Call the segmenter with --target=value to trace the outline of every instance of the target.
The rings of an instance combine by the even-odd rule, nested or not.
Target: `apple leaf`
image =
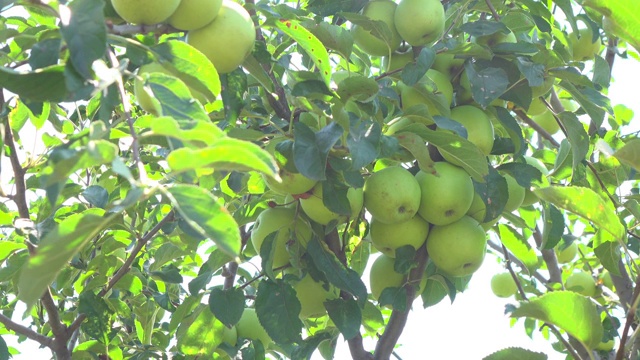
[[[413,155],[417,161],[420,169],[428,173],[433,173],[433,162],[431,159],[428,148],[425,142],[418,134],[411,132],[406,132],[402,131],[394,136],[398,139],[399,144]]]
[[[48,67],[29,72],[19,71],[4,67],[0,67],[0,82],[4,88],[13,93],[17,94],[21,99],[36,102],[43,102],[48,101],[55,102],[59,102],[67,100],[72,100],[65,83],[65,65],[53,65]]]
[[[564,209],[582,217],[596,224],[598,228],[603,229],[610,233],[616,240],[622,240],[625,233],[625,229],[616,214],[615,209],[612,204],[604,199],[591,189],[582,187],[571,187],[551,186],[546,188],[535,189],[534,192],[538,197],[555,205],[556,207]]]
[[[468,78],[470,85],[473,98],[479,104],[484,107],[486,107],[493,101],[499,97],[508,89],[509,81],[508,76],[504,69],[495,67],[486,67],[479,70],[478,71],[472,62],[467,62],[465,66],[465,73]]]
[[[518,157],[523,154],[526,149],[522,128],[519,126],[517,122],[509,112],[507,109],[500,107],[495,107],[497,118],[506,130],[513,143],[515,148],[514,157]]]
[[[395,310],[402,312],[406,311],[407,305],[407,290],[403,287],[385,287],[382,291],[379,297],[378,302],[380,306],[384,306],[389,305]]]
[[[613,115],[613,110],[611,107],[609,99],[598,91],[593,88],[593,84],[587,79],[589,86],[584,86],[576,85],[571,82],[563,79],[558,85],[571,94],[572,98],[578,102],[582,108],[586,111],[594,125],[598,128],[602,125],[606,111]]]
[[[344,338],[348,340],[359,334],[359,330],[362,322],[362,315],[360,307],[354,299],[335,299],[325,302],[325,306],[327,309],[329,317],[340,331],[344,337]]]
[[[514,256],[524,263],[529,269],[534,269],[538,262],[538,258],[534,250],[524,237],[511,227],[500,223],[499,228],[500,239],[507,249],[512,252]]]
[[[349,133],[347,139],[347,145],[351,154],[352,162],[351,169],[360,169],[375,160],[379,153],[379,146],[381,139],[381,127],[379,123],[368,120],[362,121],[353,121],[351,124]]]
[[[230,327],[238,323],[242,315],[244,308],[245,299],[244,290],[240,288],[223,289],[223,286],[217,286],[212,288],[209,297],[209,309],[225,326]]]
[[[344,104],[351,98],[361,102],[368,102],[372,100],[379,91],[378,83],[372,78],[356,74],[348,77],[341,81],[338,85],[337,93]]]
[[[92,66],[94,61],[100,59],[104,56],[106,50],[107,34],[107,29],[105,25],[103,12],[104,2],[100,1],[86,0],[76,0],[71,3],[66,10],[70,13],[69,17],[61,16],[61,24],[60,31],[68,49],[70,57],[69,59],[78,73],[86,79],[92,79],[93,75]],[[60,7],[66,7],[64,4]]]
[[[571,291],[556,291],[547,293],[537,298],[532,299],[528,302],[520,302],[519,306],[511,312],[511,317],[519,318],[523,317],[532,318],[557,326],[565,331],[578,340],[587,347],[592,349],[599,344],[602,339],[603,333],[603,328],[598,311],[591,299]]]
[[[181,141],[185,146],[198,147],[204,147],[215,142],[219,139],[225,136],[224,132],[218,128],[215,124],[209,121],[176,120],[170,117],[161,117],[146,116],[137,119],[136,123],[142,125],[142,122],[148,122],[147,126],[149,127],[154,135],[161,135],[175,138]]]
[[[422,79],[431,67],[435,59],[436,54],[434,50],[429,47],[424,47],[420,52],[417,58],[415,63],[410,63],[406,65],[402,72],[401,76],[402,82],[408,86],[412,86]]]
[[[328,53],[325,47],[319,39],[297,21],[293,20],[280,19],[276,24],[277,28],[296,41],[313,61],[319,70],[322,77],[327,87],[330,87],[331,77],[331,66]]]
[[[640,139],[632,139],[614,153],[613,156],[623,163],[627,164],[636,170],[640,170]]]
[[[301,310],[301,305],[292,286],[287,283],[284,280],[278,279],[274,281],[269,280],[261,281],[258,287],[257,296],[255,302],[256,312],[260,322],[266,331],[273,340],[280,344],[288,344],[301,341],[301,331],[303,324],[299,318],[299,314]]]
[[[194,355],[205,356],[213,353],[216,349],[223,341],[224,326],[212,313],[205,304],[200,304],[193,313],[183,319],[176,332],[177,346],[180,352],[186,355]]]
[[[435,275],[428,279],[426,283],[425,288],[421,295],[423,303],[423,307],[426,308],[438,304],[442,300],[449,294],[447,285],[443,285],[441,281],[447,281],[449,280],[440,275]],[[451,283],[451,288],[455,290],[455,286]],[[434,277],[438,277],[442,280],[435,280]]]
[[[573,162],[574,173],[580,164],[581,165],[589,151],[589,144],[590,146],[589,136],[585,130],[584,125],[580,122],[575,114],[568,112],[563,112],[558,115],[567,132],[567,137],[570,144]]]
[[[609,241],[605,241],[595,247],[594,252],[596,256],[600,261],[606,270],[607,269],[611,274],[619,276],[621,275],[619,265],[618,265],[621,258],[621,254],[620,245],[616,242]],[[602,232],[603,231],[598,231],[598,234]]]
[[[291,353],[291,360],[302,360],[311,359],[312,355],[318,347],[322,342],[331,340],[333,336],[330,332],[326,331],[321,331],[316,333],[312,336],[307,337],[304,341],[301,342],[299,346],[294,349]]]
[[[244,95],[248,88],[248,84],[247,75],[243,69],[239,68],[227,74],[220,74],[221,88],[221,96],[224,107],[225,122],[233,126],[240,115],[241,110],[244,106]]]
[[[428,129],[424,129],[419,135],[433,145],[437,147],[440,152],[447,154],[449,158],[454,159],[466,170],[473,179],[479,182],[484,182],[484,177],[489,173],[487,159],[482,152],[472,143],[456,134],[451,133],[447,131],[435,131]]]
[[[305,24],[308,28],[328,49],[332,49],[346,59],[348,59],[352,52],[354,42],[353,37],[350,33],[350,31],[340,26],[331,24],[324,22],[317,24],[311,20],[309,24]]]
[[[144,82],[144,90],[150,94],[154,99],[155,104],[161,114],[167,116],[180,120],[190,119],[195,120],[210,121],[202,105],[198,102],[193,100],[191,93],[187,86],[180,79],[161,73],[156,72],[143,74]]]
[[[640,3],[636,1],[619,1],[597,0],[583,0],[582,5],[598,11],[605,16],[603,21],[605,30],[621,38],[627,42],[640,52]]]
[[[299,122],[295,124],[294,132],[295,138],[293,148],[293,158],[296,167],[301,174],[310,179],[320,181],[326,179],[326,165],[329,152],[333,146],[340,138],[344,131],[341,126],[333,122],[317,132],[316,133],[304,123]]]
[[[507,348],[496,352],[483,358],[483,360],[511,360],[515,359],[522,360],[544,360],[548,359],[547,355],[540,353],[521,348]]]

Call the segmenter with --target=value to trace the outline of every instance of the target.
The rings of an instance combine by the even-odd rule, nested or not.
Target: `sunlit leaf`
[[[529,350],[521,348],[507,348],[496,352],[483,358],[483,360],[511,360],[515,359],[522,360],[544,360],[548,359],[547,355]]]
[[[294,289],[283,280],[279,279],[274,281],[261,281],[258,287],[258,294],[256,298],[256,312],[261,323],[269,335],[275,342],[283,344],[288,344],[300,341],[301,337],[300,333],[303,325],[299,317],[301,306]]]
[[[326,49],[320,40],[299,23],[298,21],[282,19],[276,22],[276,27],[296,41],[306,52],[312,59],[319,70],[321,75],[324,80],[326,85],[329,86],[331,78],[331,67],[328,54]]]
[[[200,304],[195,311],[183,320],[178,327],[176,335],[177,339],[177,347],[184,355],[191,355],[208,356],[213,353],[223,340],[224,326],[211,312],[206,305]]]
[[[640,139],[632,139],[626,143],[623,147],[614,152],[613,156],[622,162],[632,167],[637,170],[640,170]]]
[[[603,23],[606,30],[621,38],[627,42],[640,52],[640,17],[637,16],[640,14],[640,3],[633,1],[618,1],[596,0],[583,0],[582,5],[593,9],[605,16]]]

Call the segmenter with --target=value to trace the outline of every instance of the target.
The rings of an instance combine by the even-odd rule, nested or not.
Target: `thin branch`
[[[0,323],[2,323],[6,329],[14,332],[17,334],[22,335],[41,344],[42,346],[51,347],[53,340],[52,338],[43,335],[29,328],[14,322],[14,321],[4,315],[0,314]]]
[[[506,260],[510,261],[515,264],[519,267],[525,272],[529,272],[529,270],[524,263],[507,250],[507,256]],[[550,281],[540,274],[537,270],[530,274],[544,284],[546,284]],[[502,252],[503,250],[501,246],[491,241],[487,241],[487,245],[495,251]]]
[[[26,198],[25,171],[22,167],[19,160],[15,141],[10,123],[7,119],[5,122],[5,143],[10,151],[9,156],[14,175],[14,181],[16,189],[16,193],[11,197],[18,209],[18,212],[21,218],[30,219],[30,213]],[[0,99],[3,104],[4,99]]]
[[[229,289],[233,288],[235,281],[239,264],[235,261],[229,261],[225,266],[223,270],[222,275],[224,278],[224,282],[223,289]],[[250,237],[250,232],[247,232],[245,226],[240,226],[240,230],[241,242],[242,244],[246,244]]]
[[[616,355],[616,360],[623,360],[625,353],[624,348],[628,337],[628,333],[631,327],[635,320],[635,314],[639,304],[640,300],[640,273],[636,278],[635,285],[635,289],[632,297],[633,301],[627,312],[626,320],[623,332],[621,338],[617,354]]]
[[[496,21],[500,21],[500,17],[497,12],[491,1],[492,0],[485,0],[486,3],[491,12],[493,17]]]
[[[541,249],[541,252],[543,259],[547,265],[548,270],[550,275],[549,282],[558,283],[562,283],[561,272],[559,264],[554,250],[550,249]],[[537,225],[533,232],[533,236],[535,241],[538,248],[541,248],[542,244],[542,235]]]
[[[518,117],[529,126],[533,128],[539,135],[547,140],[555,147],[559,147],[560,145],[550,134],[534,121],[522,110],[514,110]]]
[[[403,311],[393,310],[392,314],[382,335],[378,340],[374,354],[374,360],[385,360],[389,359],[400,336],[405,327],[412,304],[416,294],[416,288],[421,281],[425,271],[428,258],[425,244],[417,251],[415,259],[419,265],[410,271],[405,285],[406,295],[406,309]]]
[[[527,296],[521,283],[519,278],[515,272],[512,267],[512,263],[509,252],[504,244],[501,244],[502,250],[503,253],[506,261],[506,267],[507,269],[517,286],[518,291],[524,300],[528,300]]]
[[[612,72],[615,59],[617,52],[618,39],[617,37],[613,37],[609,34],[609,39],[607,44],[607,48],[605,56],[605,59],[609,66],[610,72]]]

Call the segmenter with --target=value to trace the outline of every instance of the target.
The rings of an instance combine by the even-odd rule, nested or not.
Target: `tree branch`
[[[554,250],[550,249],[540,249],[543,259],[547,265],[547,268],[549,272],[549,282],[556,283],[562,283],[561,270]],[[534,230],[533,235],[535,241],[538,248],[541,248],[542,244],[542,235],[537,225]]]
[[[529,126],[533,128],[540,136],[547,140],[555,147],[559,147],[560,145],[550,134],[534,121],[522,110],[513,110],[519,118]]]
[[[18,209],[18,212],[21,218],[28,219],[30,218],[30,213],[26,198],[25,171],[22,167],[19,159],[16,146],[10,123],[7,119],[5,122],[5,144],[10,150],[9,156],[14,175],[14,181],[16,189],[16,193],[11,197]],[[5,103],[2,94],[0,90],[0,103]]]
[[[623,360],[625,357],[625,344],[627,340],[629,331],[631,327],[635,320],[635,314],[639,304],[640,300],[640,273],[636,278],[634,291],[632,297],[633,300],[627,312],[625,324],[624,329],[622,333],[618,351],[616,355],[616,360]]]
[[[6,329],[12,331],[16,333],[24,336],[39,343],[44,346],[51,347],[53,340],[52,338],[43,335],[29,328],[19,324],[15,322],[8,317],[4,315],[0,314],[0,323],[2,323]]]
[[[520,261],[520,260],[507,250],[506,257],[505,259],[515,264],[519,267],[524,271],[527,272],[529,271],[525,264]],[[532,274],[534,277],[544,284],[546,284],[550,281],[547,279],[541,274],[538,271],[534,271]],[[503,248],[499,245],[491,241],[488,241],[487,244],[489,247],[498,252],[503,252]]]

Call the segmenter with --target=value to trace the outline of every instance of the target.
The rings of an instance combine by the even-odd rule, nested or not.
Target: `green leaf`
[[[605,110],[613,114],[608,98],[591,87],[577,86],[566,80],[562,80],[558,85],[568,91],[572,96],[588,114],[593,124],[598,128],[602,125],[605,114]],[[594,86],[590,83],[589,81],[589,86]]]
[[[307,337],[299,346],[295,348],[291,354],[291,360],[306,360],[310,359],[312,355],[321,343],[328,340],[332,339],[334,337],[331,333],[324,331],[316,333],[312,336]]]
[[[243,289],[239,288],[233,288],[225,290],[222,286],[217,286],[212,288],[209,297],[209,308],[214,315],[224,324],[228,327],[235,325],[240,319],[244,309],[245,298]]]
[[[347,139],[347,144],[352,160],[352,169],[360,169],[375,160],[379,153],[379,146],[381,139],[381,126],[376,122],[368,120],[362,121],[352,121]]]
[[[430,307],[437,304],[445,298],[449,293],[447,285],[442,284],[441,280],[446,282],[446,278],[440,275],[435,275],[427,279],[426,284],[421,296],[423,303],[424,308]],[[437,280],[432,277],[440,277],[441,279]]]
[[[435,59],[436,54],[434,50],[429,47],[424,47],[420,52],[417,58],[415,63],[410,63],[406,65],[402,72],[401,76],[402,82],[408,86],[412,86],[416,84],[420,79],[422,79],[427,72],[431,67]]]
[[[67,9],[70,13],[69,17],[61,16],[61,26],[60,30],[70,54],[70,60],[77,72],[86,79],[93,79],[92,65],[94,61],[102,58],[105,54],[106,50],[107,30],[105,24],[103,12],[104,5],[104,1],[84,0],[76,0],[71,3]]]
[[[206,148],[202,149],[179,148],[171,152],[167,157],[167,162],[173,171],[197,170],[201,168],[210,167],[216,170],[243,171],[243,172],[254,171],[258,171],[272,177],[277,176],[278,170],[274,159],[269,153],[252,143],[231,138],[223,138],[216,141]]]
[[[326,302],[325,304],[330,318],[343,335],[345,339],[349,340],[359,334],[359,330],[362,322],[362,315],[360,307],[354,299],[334,299]]]
[[[356,74],[348,77],[341,81],[338,85],[337,93],[343,103],[345,103],[352,98],[358,101],[365,102],[371,101],[379,91],[378,83],[372,78]]]
[[[427,129],[419,134],[433,145],[437,147],[440,152],[446,153],[449,159],[454,159],[460,166],[466,170],[473,179],[479,182],[484,182],[484,177],[489,173],[487,160],[483,153],[472,143],[456,134],[451,133],[447,131],[435,131]]]
[[[171,40],[159,44],[151,48],[163,65],[167,61],[178,73],[178,77],[186,83],[191,88],[201,93],[206,94],[209,99],[213,99],[220,93],[221,89],[220,78],[215,68],[211,62],[206,56],[196,49],[183,41]]]
[[[42,239],[34,255],[30,257],[28,261],[22,269],[18,282],[18,298],[26,303],[28,309],[41,297],[46,289],[53,281],[61,270],[66,267],[75,254],[82,250],[87,243],[92,239],[114,219],[117,215],[104,216],[104,210],[93,208],[80,213],[71,215],[62,221]]]
[[[223,341],[224,328],[224,324],[213,315],[206,305],[200,304],[195,311],[185,318],[178,327],[176,335],[177,341],[177,348],[185,355],[205,356],[210,356]]]
[[[610,241],[606,241],[595,247],[594,252],[596,256],[601,262],[604,267],[612,274],[615,275],[620,276],[619,262],[621,258],[621,254],[620,245],[616,242]]]
[[[583,0],[581,5],[594,9],[606,17],[603,22],[605,30],[621,38],[627,42],[640,52],[640,3],[633,1],[618,1],[596,0]]]
[[[71,98],[66,86],[65,79],[65,65],[54,65],[33,71],[18,71],[4,67],[0,67],[0,82],[4,88],[13,93],[17,94],[21,99],[36,102],[62,102]]]
[[[367,300],[367,290],[359,275],[353,270],[344,266],[337,258],[326,246],[326,244],[320,242],[317,237],[313,237],[310,241],[307,247],[307,251],[316,267],[325,274],[330,283],[342,290],[349,292],[357,298],[362,307]]]
[[[143,74],[145,91],[149,91],[154,98],[161,110],[161,115],[172,117],[179,120],[196,120],[209,121],[209,118],[200,103],[193,100],[192,94],[186,85],[180,80],[174,77],[161,73],[156,72]]]
[[[225,121],[229,124],[233,125],[239,116],[240,112],[244,106],[244,95],[247,90],[247,77],[245,72],[240,67],[230,73],[220,75],[222,89],[221,96],[224,105]]]
[[[523,236],[510,226],[504,224],[500,224],[499,227],[500,240],[508,250],[512,252],[514,256],[524,263],[529,269],[534,269],[538,262],[537,256],[535,252]]]
[[[514,157],[518,157],[524,154],[526,148],[523,134],[522,129],[507,109],[500,107],[495,107],[497,118],[504,127],[509,135],[515,147]]]
[[[484,107],[488,106],[493,101],[502,95],[507,89],[509,84],[509,80],[506,72],[502,68],[490,67],[486,67],[479,70],[478,71],[472,62],[467,62],[465,66],[465,72],[470,84],[473,98],[479,104]]]
[[[280,279],[273,281],[268,280],[260,282],[255,303],[256,311],[259,321],[272,339],[279,344],[288,344],[298,342],[302,340],[300,335],[303,325],[299,317],[301,306],[294,289],[286,282]]]
[[[320,73],[327,87],[330,87],[331,77],[331,65],[329,61],[329,56],[327,50],[319,39],[297,21],[293,20],[280,19],[279,21],[276,21],[276,27],[297,42],[305,51],[313,61]]]
[[[575,172],[577,168],[584,160],[589,151],[589,137],[584,128],[583,124],[580,122],[575,114],[567,112],[563,112],[558,115],[567,131],[567,136],[568,140],[571,145],[571,149],[573,162],[573,169]]]
[[[295,137],[293,149],[293,158],[296,167],[301,174],[310,179],[320,181],[326,179],[326,165],[329,152],[332,147],[340,138],[344,131],[341,126],[333,122],[314,134],[313,130],[303,123],[300,122],[295,125],[294,132]]]
[[[605,230],[611,234],[617,240],[622,240],[625,234],[625,229],[616,214],[615,209],[609,201],[604,199],[592,190],[588,188],[578,187],[571,187],[552,186],[544,188],[536,189],[533,191],[538,197],[553,204],[557,207],[564,209],[582,217],[596,224],[598,228]]]
[[[430,156],[428,148],[422,137],[415,133],[402,131],[394,135],[398,140],[398,143],[404,148],[411,153],[418,163],[420,169],[428,173],[433,173],[433,162]]]
[[[544,360],[548,359],[547,355],[540,353],[521,348],[507,348],[496,352],[483,358],[483,360],[511,360],[515,359],[522,360]]]
[[[542,244],[541,248],[546,249],[553,249],[560,241],[564,232],[565,226],[563,214],[554,206],[548,203],[543,203],[543,219],[544,223],[542,235]]]
[[[0,335],[0,360],[8,360],[12,358],[12,356],[9,351],[8,347],[4,339]]]
[[[557,326],[565,331],[589,348],[592,349],[601,342],[603,334],[603,329],[599,314],[594,304],[589,298],[570,291],[557,291],[547,293],[537,298],[532,299],[528,302],[520,302],[520,305],[511,313],[511,317],[519,318],[523,317],[532,318]]]
[[[330,24],[326,22],[320,22],[318,25],[312,22],[308,28],[327,48],[333,50],[341,55],[343,58],[348,59],[352,52],[354,42],[352,37],[350,31],[341,26]]]
[[[81,328],[84,332],[92,338],[97,340],[104,344],[108,344],[109,342],[108,335],[112,329],[111,310],[103,298],[97,296],[91,291],[86,291],[81,294],[79,298],[79,304],[78,311],[86,315],[87,320],[82,323]]]
[[[617,158],[621,162],[626,164],[637,170],[640,170],[640,139],[632,139],[614,153],[613,156]]]
[[[215,142],[226,135],[217,126],[209,121],[177,120],[170,117],[155,117],[149,116],[139,118],[136,123],[142,125],[142,122],[148,122],[148,125],[154,135],[162,135],[172,137],[178,139],[182,142],[194,147],[204,147]]]
[[[212,194],[205,189],[196,186],[176,184],[166,190],[171,196],[171,201],[188,224],[200,234],[214,241],[219,248],[228,254],[235,257],[239,255],[241,244],[240,233],[237,224],[227,209],[220,205]]]

